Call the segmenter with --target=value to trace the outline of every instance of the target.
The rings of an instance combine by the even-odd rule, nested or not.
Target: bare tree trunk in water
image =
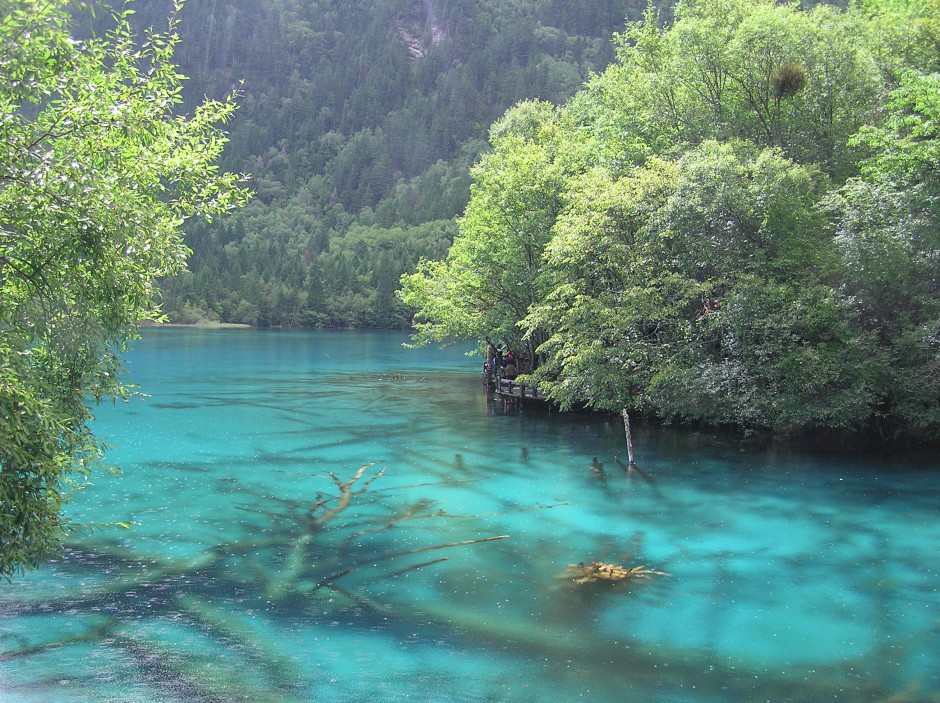
[[[622,415],[624,424],[627,448],[628,456],[628,466],[635,466],[631,431],[629,415],[626,407],[622,411]]]

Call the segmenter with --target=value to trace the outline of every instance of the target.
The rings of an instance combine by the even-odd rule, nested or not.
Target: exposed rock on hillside
[[[420,2],[415,2],[410,13],[400,16],[396,21],[396,31],[407,47],[411,58],[417,60],[424,58],[429,47],[440,43],[446,36],[444,29],[439,22],[432,0],[424,0]]]

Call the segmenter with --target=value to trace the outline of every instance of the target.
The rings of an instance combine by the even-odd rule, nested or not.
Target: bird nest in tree
[[[568,579],[577,584],[616,583],[621,583],[633,580],[649,579],[654,576],[668,576],[669,574],[665,572],[649,569],[644,565],[637,566],[630,568],[616,564],[593,561],[589,564],[581,563],[567,565],[566,571],[560,578]]]

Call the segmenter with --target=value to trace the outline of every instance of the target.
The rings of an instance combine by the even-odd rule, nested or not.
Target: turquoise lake
[[[618,418],[550,412],[536,406],[508,410],[488,397],[481,383],[481,360],[463,348],[408,350],[405,333],[147,330],[128,356],[128,376],[146,396],[97,410],[96,430],[112,444],[108,457],[124,474],[100,474],[69,504],[68,515],[83,522],[130,523],[78,534],[50,565],[0,586],[0,701],[7,703],[430,702],[571,701],[696,703],[758,701],[940,701],[940,471],[936,463],[808,454],[792,447],[758,452],[735,441],[689,431],[634,428],[637,471],[627,473],[623,428]],[[612,584],[576,584],[567,566],[597,561],[664,572]]]

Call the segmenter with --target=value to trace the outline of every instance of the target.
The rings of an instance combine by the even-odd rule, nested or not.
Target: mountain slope
[[[224,222],[191,224],[188,241],[193,251],[189,273],[165,283],[165,308],[174,320],[189,321],[205,318],[272,326],[345,325],[390,326],[408,323],[408,311],[393,298],[399,276],[423,257],[443,257],[455,230],[452,218],[461,211],[469,195],[469,168],[486,144],[487,127],[511,105],[528,97],[561,103],[614,58],[609,36],[646,7],[646,0],[593,0],[575,4],[554,0],[381,0],[377,1],[189,0],[181,13],[179,63],[189,78],[188,101],[241,89],[240,110],[233,124],[224,167],[253,174],[256,197],[248,208]],[[153,0],[136,6],[139,26],[160,25],[170,10],[168,2]]]

